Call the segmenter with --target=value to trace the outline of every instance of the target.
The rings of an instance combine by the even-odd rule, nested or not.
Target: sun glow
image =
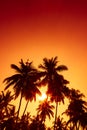
[[[40,101],[42,101],[46,99],[47,97],[46,93],[42,93],[42,94],[39,98]]]

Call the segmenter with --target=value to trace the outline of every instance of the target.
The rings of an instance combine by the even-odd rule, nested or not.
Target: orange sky
[[[28,58],[33,61],[35,66],[36,66],[40,63],[42,63],[42,59],[45,57],[51,58],[50,57],[58,56],[59,58],[60,64],[64,64],[68,66],[69,71],[62,73],[64,74],[66,79],[70,81],[70,86],[74,88],[80,89],[86,96],[87,92],[87,77],[86,79],[87,71],[87,59],[86,61],[87,55],[87,4],[86,0],[32,0],[4,0],[1,2],[0,0],[0,85],[1,89],[3,88],[3,84],[2,83],[3,79],[12,74],[13,72],[10,67],[10,63],[18,64],[18,63],[22,57],[23,58],[25,62]]]

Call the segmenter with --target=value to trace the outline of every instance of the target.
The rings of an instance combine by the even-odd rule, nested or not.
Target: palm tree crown
[[[72,127],[75,128],[75,127],[79,129],[80,125],[81,126],[85,128],[86,127],[87,129],[87,124],[86,126],[87,120],[87,102],[83,100],[84,95],[82,93],[81,94],[79,90],[71,89],[70,98],[70,102],[68,108],[65,112],[66,115],[70,117],[70,118],[67,123],[68,124],[72,124]]]
[[[50,105],[50,101],[47,101],[47,98],[46,100],[40,103],[37,109],[37,112],[40,117],[42,122],[46,122],[45,121],[47,115],[50,120],[51,116],[53,117],[54,114],[52,110],[54,109],[54,106],[52,105]]]
[[[32,95],[34,93],[31,91],[29,91],[30,93],[31,94],[26,94],[28,91],[29,90],[33,90],[38,92],[36,93],[40,93],[38,89],[37,90],[35,86],[35,89],[31,89],[33,88],[32,87],[34,88],[35,84],[36,79],[37,81],[37,77],[36,73],[37,75],[37,70],[32,66],[32,62],[28,62],[24,63],[22,59],[20,63],[19,61],[20,65],[20,67],[16,66],[15,64],[11,64],[11,68],[15,70],[16,72],[16,74],[12,75],[12,76],[5,79],[4,82],[6,82],[7,86],[6,84],[5,90],[9,88],[9,87],[13,85],[13,90],[14,88],[16,98],[18,97],[20,93],[22,93],[22,97],[26,96],[25,97],[26,99],[28,95]],[[30,96],[30,100],[31,98],[33,96]]]
[[[39,67],[40,68],[44,71],[41,71],[45,73],[44,74],[43,78],[41,82],[41,85],[45,85],[48,84],[48,87],[47,94],[49,94],[51,97],[53,99],[52,97],[55,96],[59,97],[57,99],[59,101],[63,100],[64,96],[63,93],[60,92],[63,92],[65,84],[69,83],[68,81],[64,79],[64,78],[61,74],[57,73],[60,72],[64,70],[65,70],[69,69],[64,65],[61,65],[57,66],[58,60],[57,62],[57,57],[54,58],[49,59],[45,58],[43,60],[43,64],[40,64]],[[56,100],[56,98],[54,99]]]
[[[22,99],[24,96],[26,100],[31,101],[34,99],[35,101],[36,99],[36,94],[41,94],[38,88],[37,87],[37,83],[36,83],[38,79],[38,73],[37,69],[34,68],[32,64],[32,62],[28,62],[28,60],[25,64],[21,58],[21,62],[18,63],[20,63],[20,67],[16,66],[18,65],[12,64],[11,63],[11,68],[15,70],[16,72],[17,73],[5,79],[4,81],[7,85],[6,84],[5,90],[9,88],[9,87],[13,85],[13,87],[15,94],[15,98],[17,98],[21,93],[21,96],[19,105],[18,114],[20,109]]]

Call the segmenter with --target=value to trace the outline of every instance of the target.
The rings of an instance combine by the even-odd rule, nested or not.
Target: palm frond
[[[41,64],[38,66],[38,67],[44,70],[46,70],[46,67]]]
[[[13,64],[11,64],[11,68],[15,70],[17,71],[15,72],[22,73],[22,71],[17,65]]]
[[[11,86],[16,83],[14,82],[16,81],[12,81],[10,82],[6,85],[4,90],[6,90]]]
[[[16,81],[15,82],[19,80],[17,79],[20,79],[22,75],[18,74],[15,74],[11,76],[4,79],[3,82],[4,83],[5,82],[7,84],[12,81]]]
[[[68,70],[67,66],[63,65],[59,65],[56,69],[57,70],[61,72],[61,71]]]

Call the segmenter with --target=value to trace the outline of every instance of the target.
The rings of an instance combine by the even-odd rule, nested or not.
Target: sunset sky
[[[25,61],[28,59],[33,62],[36,67],[41,63],[42,63],[42,59],[45,57],[49,58],[53,57],[58,56],[59,64],[63,64],[67,66],[69,70],[68,71],[63,73],[66,79],[70,81],[70,85],[69,86],[82,91],[86,96],[87,94],[87,4],[86,0],[4,0],[0,1],[0,86],[2,90],[4,86],[2,83],[3,79],[9,76],[15,72],[10,69],[10,64],[14,63],[14,64],[18,65],[21,58]]]

